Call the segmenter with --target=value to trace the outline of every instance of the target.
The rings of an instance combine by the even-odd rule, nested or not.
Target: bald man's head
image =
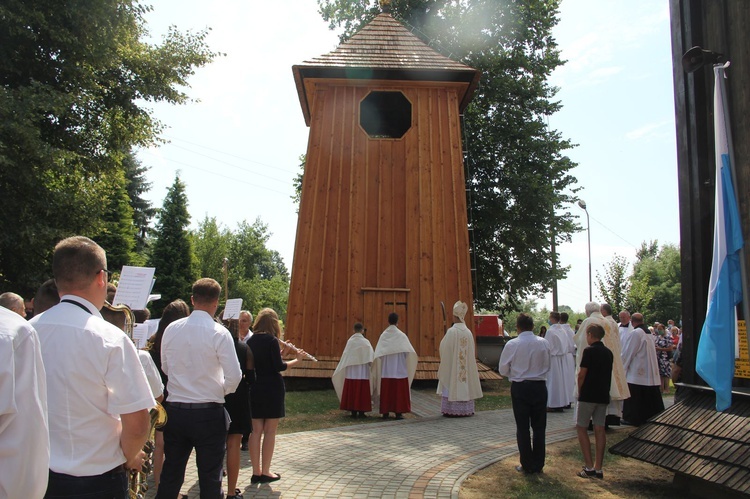
[[[633,313],[631,317],[631,322],[634,327],[637,326],[642,325],[644,322],[643,315],[640,313]]]

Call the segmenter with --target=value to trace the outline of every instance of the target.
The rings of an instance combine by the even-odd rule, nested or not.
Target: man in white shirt
[[[247,310],[242,310],[239,315],[238,326],[238,332],[239,340],[246,342],[252,336],[252,332],[251,328],[253,320],[252,314]]]
[[[664,410],[664,405],[660,390],[661,384],[659,373],[654,337],[644,324],[643,317],[640,313],[633,313],[631,321],[634,328],[622,355],[626,375],[631,397],[624,402],[623,411],[623,423],[637,426],[645,423],[648,419]]]
[[[37,332],[19,315],[0,306],[0,498],[24,497],[34,499],[43,497],[47,487],[47,477],[49,470],[49,448],[46,377]]]
[[[25,306],[23,297],[15,293],[11,292],[7,292],[0,294],[0,306],[16,313],[23,318],[26,318]]]
[[[547,395],[546,378],[550,368],[551,357],[549,343],[543,338],[534,335],[533,330],[534,325],[533,320],[529,315],[522,313],[517,317],[516,328],[518,337],[509,341],[503,348],[499,363],[499,373],[511,380],[511,393],[514,416],[517,428],[517,440],[521,465],[516,467],[517,471],[529,474],[542,472],[546,455],[545,443]],[[533,431],[533,446],[530,429]]]
[[[62,301],[35,319],[34,326],[38,332],[46,373],[49,415],[50,454],[48,497],[80,497],[86,493],[93,497],[109,497],[126,498],[128,490],[127,470],[140,470],[146,455],[141,451],[150,431],[149,410],[155,402],[134,345],[124,332],[102,318],[99,311],[105,301],[109,274],[104,249],[86,237],[76,236],[62,240],[55,248],[53,259],[53,272]]]
[[[394,412],[396,419],[403,419],[403,413],[411,412],[410,395],[410,386],[416,371],[418,357],[406,334],[397,327],[399,318],[398,314],[390,313],[388,319],[389,325],[380,336],[374,354],[374,389],[380,400],[379,410],[383,418],[388,418],[390,412]]]
[[[224,408],[224,397],[236,390],[241,380],[242,375],[232,336],[227,329],[213,320],[218,304],[221,288],[216,280],[203,277],[194,283],[191,298],[194,310],[190,316],[176,321],[169,325],[163,335],[161,350],[162,369],[168,377],[167,388],[168,400],[164,403],[169,418],[164,428],[165,459],[156,498],[177,498],[183,483],[186,465],[191,452],[195,447],[201,497],[218,499],[221,495],[222,467],[229,421]]]

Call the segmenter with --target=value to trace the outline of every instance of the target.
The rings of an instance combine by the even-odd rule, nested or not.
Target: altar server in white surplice
[[[600,309],[602,315],[605,320],[606,325],[604,338],[602,340],[603,344],[612,352],[614,357],[612,371],[612,378],[610,388],[610,402],[607,408],[606,419],[606,426],[614,425],[619,426],[622,415],[623,401],[630,397],[625,370],[622,361],[622,350],[618,324],[612,316],[612,309],[610,305],[606,303],[602,303]]]
[[[548,396],[547,407],[549,411],[562,412],[564,408],[573,402],[572,395],[574,388],[574,372],[571,353],[575,347],[571,338],[559,322],[561,313],[552,311],[549,315],[550,326],[544,338],[549,342],[551,358],[550,369],[546,381]]]
[[[560,324],[569,339],[570,350],[569,354],[565,357],[569,372],[573,373],[573,378],[570,384],[569,391],[569,399],[572,401],[571,404],[576,401],[576,397],[577,383],[575,377],[576,369],[575,358],[576,360],[576,355],[575,332],[568,322],[569,320],[569,314],[565,312],[560,312]]]
[[[357,322],[353,327],[354,332],[347,342],[342,356],[332,377],[333,384],[340,402],[340,410],[351,411],[352,418],[365,417],[365,413],[373,410],[371,401],[372,389],[371,379],[372,375],[371,366],[374,359],[374,351],[370,342],[364,335],[366,330],[361,323]]]
[[[454,325],[448,329],[440,344],[440,366],[438,372],[438,384],[437,393],[441,395],[441,413],[447,417],[465,417],[474,415],[475,400],[483,396],[481,388],[476,360],[474,338],[472,333],[465,323],[464,318],[468,310],[467,303],[459,301],[453,305]]]
[[[631,323],[631,315],[628,310],[624,310],[619,313],[619,321],[620,319],[618,330],[620,334],[621,349],[624,354],[627,347],[628,342],[631,336],[633,331],[633,327]]]
[[[396,419],[403,419],[403,413],[411,412],[410,386],[414,377],[418,361],[418,357],[406,334],[397,327],[399,318],[397,313],[393,312],[388,317],[389,326],[384,330],[379,339],[375,350],[374,371],[374,392],[379,398],[379,409],[384,419],[388,417],[390,412],[395,413]]]

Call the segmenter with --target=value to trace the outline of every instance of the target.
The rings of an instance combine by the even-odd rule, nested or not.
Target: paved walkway
[[[238,484],[245,498],[406,498],[457,498],[461,483],[476,471],[517,452],[512,410],[482,411],[470,418],[444,418],[438,415],[409,419],[281,435],[277,439],[272,471],[281,473],[282,479],[271,484],[250,485],[251,471],[247,452],[242,453],[242,467]],[[572,410],[561,413],[548,413],[547,442],[551,443],[576,437]],[[192,499],[199,497],[196,468],[191,457],[182,491]],[[434,409],[439,397],[415,391],[415,412],[421,406]],[[150,490],[147,497],[154,497]]]

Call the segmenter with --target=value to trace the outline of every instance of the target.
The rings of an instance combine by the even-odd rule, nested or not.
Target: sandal
[[[577,476],[584,478],[596,478],[596,471],[592,469],[593,470],[589,470],[584,467],[582,470],[577,473]]]

